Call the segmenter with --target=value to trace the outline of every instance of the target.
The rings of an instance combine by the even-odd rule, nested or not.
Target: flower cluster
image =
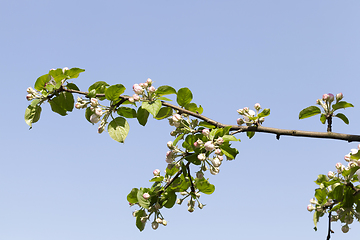
[[[240,125],[244,124],[244,122],[247,126],[251,126],[253,125],[257,126],[261,124],[265,121],[265,117],[269,115],[270,114],[270,110],[269,109],[265,109],[260,113],[259,114],[260,109],[262,109],[260,104],[258,103],[257,102],[254,106],[255,111],[253,110],[251,110],[247,107],[242,108],[244,109],[238,109],[237,112],[243,117],[237,119],[237,124]]]
[[[330,93],[326,94],[323,94],[322,99],[317,99],[316,104],[321,106],[324,110],[325,114],[329,115],[332,114],[333,110],[332,112],[331,105],[332,103],[335,99],[334,95]],[[343,99],[343,95],[342,93],[338,93],[337,95],[336,93],[336,103]]]
[[[32,88],[30,87],[27,88],[27,91],[28,95],[27,93],[26,98],[29,102],[30,101],[36,98],[41,98],[42,95]]]
[[[128,100],[133,103],[136,102],[143,100],[145,100],[152,101],[154,97],[154,93],[156,90],[154,86],[152,86],[153,81],[152,81],[149,77],[145,83],[134,84],[133,86],[133,90],[135,94],[133,94],[132,98],[131,96]]]

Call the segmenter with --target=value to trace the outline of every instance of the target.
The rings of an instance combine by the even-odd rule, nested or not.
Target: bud
[[[196,157],[201,161],[205,161],[206,159],[206,155],[203,153],[200,154]]]
[[[143,88],[138,84],[134,84],[133,87],[133,91],[137,94],[142,94],[143,92]]]
[[[70,69],[68,67],[64,67],[62,70],[63,73],[66,73],[64,72]]]
[[[157,223],[162,223],[164,221],[162,219],[158,218],[155,220]]]
[[[313,204],[317,204],[317,200],[315,198],[311,198],[313,199],[310,199],[310,203]]]
[[[128,100],[130,103],[134,103],[135,101],[133,97],[129,97]]]
[[[355,172],[357,176],[359,181],[360,181],[360,169]]]
[[[96,123],[100,121],[100,119],[98,115],[94,114],[93,113],[90,117],[90,122],[92,123]]]
[[[213,141],[209,141],[205,143],[204,146],[207,152],[208,151],[213,151],[215,147],[213,143],[211,142]]]
[[[204,129],[203,128],[202,133],[204,136],[209,136],[210,132],[210,130],[208,129]]]
[[[136,94],[133,94],[132,99],[133,97],[134,101],[139,101],[140,100],[140,96]]]
[[[244,110],[242,109],[238,109],[237,112],[241,115],[245,114],[244,113]]]
[[[182,115],[177,114],[175,114],[172,116],[172,120],[175,122],[173,123],[178,122],[182,119],[181,116]]]
[[[307,210],[310,212],[311,212],[316,209],[315,208],[315,207],[310,204],[307,206]]]
[[[104,130],[104,126],[99,126],[98,129],[98,133],[101,134]]]
[[[101,117],[103,113],[101,108],[96,108],[95,110],[95,114],[100,117]]]
[[[240,125],[244,124],[244,120],[242,118],[238,118],[237,120],[237,124]]]
[[[156,91],[155,87],[154,86],[151,86],[148,88],[148,92],[152,93]]]
[[[174,148],[173,143],[172,141],[168,141],[167,143],[167,147],[170,149],[173,149]]]
[[[322,99],[324,101],[326,101],[328,98],[328,94],[323,94]]]
[[[331,171],[329,171],[327,175],[329,178],[330,179],[334,178],[335,177],[335,173]]]
[[[348,154],[344,156],[344,160],[348,162],[352,159],[351,158],[350,154]]]
[[[155,176],[159,176],[160,174],[160,170],[159,169],[155,169],[153,172],[154,177]]]
[[[348,214],[348,215],[345,216],[345,223],[348,224],[352,224],[353,222],[353,216],[352,216]]]
[[[165,227],[167,225],[167,221],[165,220],[163,220],[162,223]]]
[[[261,124],[266,120],[264,119],[266,118],[262,117],[258,119],[259,123],[261,123]]]
[[[177,204],[181,205],[183,201],[183,199],[177,199],[176,202]]]
[[[348,165],[349,170],[351,168],[357,167],[359,165],[357,163],[353,162],[349,162]]]
[[[221,145],[225,142],[224,141],[222,137],[218,137],[217,141],[216,139],[216,144]]]
[[[316,102],[317,103],[315,104],[322,105],[321,100],[322,99],[317,99]]]
[[[27,96],[26,94],[26,98],[29,102],[30,101],[35,98],[34,97],[32,94],[28,94]]]
[[[170,134],[172,136],[176,136],[177,135],[176,131],[171,131]]]
[[[150,195],[148,193],[144,193],[143,196],[144,199],[146,200],[150,198]]]
[[[248,107],[244,107],[243,110],[246,114],[249,110],[249,108]]]
[[[216,167],[216,168],[220,166],[222,162],[219,160],[220,159],[216,157],[211,160],[211,161],[214,167]]]
[[[210,169],[210,173],[213,175],[217,175],[219,172],[219,168],[217,167],[211,167]]]
[[[194,208],[190,206],[189,205],[188,210],[189,212],[193,212],[194,210]]]
[[[219,155],[219,156],[216,157],[221,161],[223,161],[223,156]]]
[[[343,94],[342,93],[338,93],[337,95],[336,93],[336,100],[337,102],[343,99]]]
[[[90,105],[94,107],[97,107],[98,103],[98,99],[94,98],[91,98],[90,101]]]
[[[222,152],[221,149],[216,149],[215,152],[215,154],[220,155],[221,155]]]
[[[259,111],[261,108],[260,104],[258,103],[257,102],[254,106],[255,110]]]
[[[349,227],[347,224],[343,226],[342,227],[341,229],[343,233],[347,233],[349,231]]]
[[[159,224],[156,222],[152,222],[152,227],[155,231],[157,229]]]
[[[198,171],[196,174],[196,178],[201,179],[205,176],[204,175],[202,171]]]
[[[150,85],[152,84],[152,81],[149,77],[146,82],[149,86]]]
[[[202,209],[204,205],[201,203],[199,203],[198,206],[201,210]]]
[[[195,143],[194,141],[194,146],[195,148],[199,148],[200,146],[200,145],[197,140]]]
[[[78,102],[76,103],[75,104],[75,108],[77,109],[81,109],[82,105]]]

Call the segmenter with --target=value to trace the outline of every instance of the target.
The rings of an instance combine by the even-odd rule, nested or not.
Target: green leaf
[[[156,176],[154,177],[150,180],[148,181],[153,182],[162,182],[164,178],[163,176]]]
[[[127,201],[130,203],[136,203],[138,202],[137,195],[138,190],[137,188],[133,188],[129,194],[127,196]]]
[[[229,143],[224,143],[218,147],[220,147],[220,148],[227,158],[229,160],[235,159],[236,155],[240,152],[235,148],[231,148]]]
[[[319,203],[320,204],[322,204],[326,202],[327,191],[326,188],[322,189],[319,188],[315,190],[315,196]]]
[[[187,105],[186,103],[185,109],[189,110],[190,111],[195,113],[202,114],[203,110],[203,108],[201,106],[197,107],[198,106],[194,103],[188,103]]]
[[[117,117],[110,122],[108,126],[108,132],[111,138],[115,140],[116,141],[123,143],[129,131],[129,125],[125,118],[121,117]]]
[[[137,115],[135,109],[127,107],[120,107],[117,109],[117,113],[122,116],[126,118],[136,118]]]
[[[137,118],[139,123],[143,126],[145,126],[147,122],[149,116],[149,112],[148,111],[144,109],[140,106],[138,109],[137,114]]]
[[[69,83],[65,86],[69,89],[80,91],[81,90],[77,87],[78,86],[73,83]]]
[[[180,134],[173,142],[173,145],[176,146],[176,145],[180,139],[182,139],[185,134],[186,133],[184,133]]]
[[[166,175],[171,176],[178,172],[179,170],[176,166],[175,168],[175,164],[168,164],[167,168],[165,169],[166,173]]]
[[[61,81],[67,78],[68,76],[65,74],[64,74],[62,69],[60,68],[58,68],[54,70],[50,70],[49,72],[49,76],[50,74],[53,78],[53,79],[55,82],[60,84],[61,86]]]
[[[172,208],[174,205],[176,201],[176,196],[175,191],[166,191],[163,195],[166,200],[164,201],[163,206],[167,208]]]
[[[199,191],[209,195],[210,194],[212,194],[215,190],[215,186],[211,184],[204,178],[200,179],[195,179],[195,186]]]
[[[321,111],[317,106],[311,106],[309,107],[308,107],[302,110],[299,114],[299,119],[302,119],[310,117],[318,114],[322,112]]]
[[[34,87],[36,90],[40,91],[45,88],[45,84],[49,82],[51,80],[51,76],[48,74],[47,74],[40,76],[36,81]]]
[[[146,216],[146,213],[144,209],[140,209],[142,210],[137,211],[135,215],[136,217],[136,225],[139,230],[142,231],[144,230],[146,222],[143,223],[141,220],[141,218]]]
[[[161,108],[162,104],[160,100],[155,100],[157,101],[149,102],[142,102],[142,108],[147,110],[147,111],[153,115],[153,117],[156,117],[158,113]]]
[[[344,123],[349,124],[349,120],[348,119],[344,114],[340,113],[337,114],[333,116],[340,118],[342,120],[343,120]]]
[[[255,134],[255,132],[252,132],[250,131],[246,133],[248,138],[251,139]]]
[[[321,123],[324,124],[325,124],[326,120],[326,118],[325,114],[321,114],[320,119]]]
[[[126,88],[121,84],[116,84],[111,86],[106,89],[105,94],[106,99],[110,100],[111,101],[118,101],[121,94],[124,93],[124,92]]]
[[[74,99],[72,93],[68,92],[61,92],[57,96],[50,100],[51,110],[63,116],[67,115],[66,111],[72,111],[74,106]]]
[[[187,155],[185,158],[185,159],[190,162],[194,164],[195,165],[201,165],[201,161],[197,158],[198,154],[199,153],[194,153],[190,155]]]
[[[85,71],[85,69],[76,68],[72,68],[70,69],[65,72],[69,79],[76,78],[78,77],[80,73]]]
[[[225,135],[222,137],[225,142],[232,141],[240,141],[240,139],[237,139],[235,136],[231,135]]]
[[[97,90],[94,89],[90,90],[88,94],[87,93],[86,97],[91,98],[95,98],[96,96],[96,91]]]
[[[313,216],[313,220],[314,224],[315,225],[314,230],[317,231],[317,223],[319,220],[319,216],[320,218],[319,214],[320,215],[318,211],[315,211]]]
[[[203,121],[202,120],[199,124],[199,126],[202,126],[206,128],[213,129],[217,127],[211,124]]]
[[[319,185],[328,181],[329,179],[326,175],[322,174],[321,174],[319,175],[318,176],[318,177],[316,181],[313,181],[318,185]]]
[[[159,96],[167,95],[172,94],[176,94],[176,90],[173,87],[164,85],[165,86],[162,86],[158,87],[156,91],[155,92],[156,95]]]
[[[265,109],[260,113],[259,113],[257,117],[260,118],[261,117],[265,117],[269,115],[270,115],[270,109],[267,108]]]
[[[30,104],[27,108],[25,112],[25,122],[30,126],[30,130],[32,128],[32,124],[36,122],[40,119],[41,109],[42,111],[41,107],[35,104],[34,105]],[[37,102],[39,102],[37,98],[36,101]],[[35,101],[34,99],[33,102]]]
[[[173,112],[172,108],[168,107],[162,107],[159,111],[155,118],[155,119],[159,120],[172,116]]]
[[[88,96],[89,98],[92,97],[96,97],[94,96],[89,96],[89,95],[93,89],[94,91],[95,89],[95,93],[98,94],[104,94],[106,90],[106,87],[110,85],[103,81],[99,81],[97,82],[96,82],[90,86],[88,90],[89,92]],[[106,97],[102,97],[98,99],[103,100],[106,99],[104,98]]]
[[[339,109],[344,108],[344,109],[350,107],[355,107],[350,103],[348,103],[344,101],[341,101],[337,103],[332,105],[333,110],[335,111]]]
[[[173,101],[171,99],[164,97],[159,97],[156,99],[160,100],[165,101]]]
[[[333,191],[329,192],[329,198],[334,199],[340,202],[343,199],[344,185],[340,184],[341,183],[337,183],[332,186]]]
[[[186,106],[189,102],[190,103],[193,97],[193,96],[191,92],[188,88],[182,88],[178,90],[177,95],[177,103],[182,107]]]

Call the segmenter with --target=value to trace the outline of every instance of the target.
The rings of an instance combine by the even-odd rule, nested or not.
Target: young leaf
[[[91,115],[94,114],[94,110],[93,112],[90,107],[88,107],[85,112],[85,117],[87,120],[89,122],[94,125],[95,124],[91,122],[90,119]]]
[[[136,225],[139,230],[142,231],[144,230],[146,222],[142,222],[141,219],[141,218],[146,216],[146,213],[144,209],[140,209],[142,210],[137,211],[135,215],[136,217]]]
[[[137,118],[139,123],[143,126],[145,126],[147,122],[149,114],[149,112],[141,107],[139,107],[137,113]]]
[[[211,129],[215,128],[217,127],[209,123],[202,121],[199,123],[199,126],[203,126],[203,127]]]
[[[197,107],[198,106],[194,103],[188,103],[187,105],[186,103],[185,109],[186,109],[192,112],[200,114],[203,112],[203,108],[201,106]]]
[[[76,68],[72,68],[68,70],[67,69],[66,74],[67,74],[69,79],[76,78],[78,77],[80,73],[85,71],[85,69]]]
[[[32,123],[34,123],[38,121],[40,117],[41,111],[42,110],[41,107],[35,104],[35,105],[30,104],[27,108],[25,112],[25,122],[30,126],[30,130],[32,127]],[[34,99],[33,101],[35,101]]]
[[[343,123],[349,124],[349,120],[348,119],[344,114],[340,113],[339,113],[335,115],[334,116],[339,118],[345,122]]]
[[[332,107],[334,111],[339,109],[344,108],[344,109],[350,107],[355,107],[350,103],[348,103],[344,101],[341,101],[337,103],[332,105]]]
[[[255,132],[250,132],[250,131],[246,133],[248,138],[251,139],[255,134]]]
[[[270,115],[270,109],[267,108],[265,109],[260,113],[258,114],[258,118],[262,117],[266,117],[266,116]]]
[[[182,88],[178,90],[177,95],[177,102],[181,107],[185,107],[188,103],[190,103],[193,97],[192,93],[191,92],[188,88]]]
[[[73,109],[74,103],[74,99],[72,93],[66,92],[60,92],[59,95],[50,100],[51,110],[63,116],[67,115],[67,113],[65,112],[70,111],[70,113]]]
[[[236,155],[240,152],[235,148],[231,148],[230,145],[231,144],[226,143],[222,143],[224,144],[220,145],[220,148],[227,158],[229,160],[235,159]]]
[[[106,90],[106,87],[110,85],[103,81],[99,81],[97,82],[96,82],[90,86],[88,90],[89,92],[88,97],[96,97],[94,96],[90,96],[90,93],[93,93],[95,91],[95,94],[104,94]],[[106,99],[104,98],[106,97],[102,97],[98,99],[103,100]],[[92,91],[93,89],[94,91]]]
[[[137,194],[138,190],[137,188],[133,188],[129,194],[127,196],[127,201],[130,203],[137,203],[138,199],[137,201]]]
[[[146,110],[154,116],[152,117],[156,117],[162,105],[161,101],[159,100],[157,100],[153,102],[142,102],[142,108]]]
[[[155,118],[155,119],[159,120],[169,117],[173,114],[173,112],[172,108],[168,107],[162,107],[159,111]]]
[[[240,141],[240,139],[237,139],[235,136],[231,135],[225,135],[222,137],[225,142],[232,141]]]
[[[167,199],[164,202],[163,206],[167,208],[172,208],[174,205],[176,201],[176,196],[175,191],[170,191],[170,190],[166,192],[165,191],[164,196]]]
[[[322,112],[321,111],[318,107],[314,106],[309,106],[311,107],[308,107],[302,110],[299,114],[299,119],[302,119],[310,117],[318,114]]]
[[[195,187],[200,190],[199,191],[209,195],[210,194],[212,194],[215,190],[215,186],[211,184],[204,178],[200,179],[196,179],[195,182]]]
[[[321,114],[320,119],[321,123],[324,124],[325,124],[326,120],[326,118],[325,114]]]
[[[36,81],[34,87],[36,90],[40,91],[45,88],[45,84],[50,81],[51,77],[49,74],[47,74],[40,76]]]
[[[77,87],[78,86],[73,83],[69,83],[65,86],[69,89],[75,90],[79,91],[80,89]]]
[[[129,125],[125,118],[119,117],[117,117],[109,123],[108,128],[108,132],[111,138],[118,142],[123,143],[129,131]]]
[[[117,111],[118,114],[126,118],[136,118],[137,115],[135,109],[127,107],[119,107]]]
[[[111,86],[106,89],[105,94],[106,99],[110,100],[111,101],[115,101],[119,100],[120,95],[124,92],[126,88],[121,84],[116,84]]]
[[[143,196],[143,195],[145,192],[143,188],[139,188],[141,189],[137,192],[137,196],[138,202],[140,206],[146,208],[144,209],[148,209],[150,205],[150,203],[149,199],[145,199]]]
[[[158,87],[156,91],[155,92],[156,95],[159,96],[167,95],[172,94],[176,94],[176,90],[173,87],[164,85],[165,86],[162,86]]]

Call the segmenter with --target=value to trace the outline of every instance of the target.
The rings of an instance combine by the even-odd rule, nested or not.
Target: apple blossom
[[[335,173],[331,171],[329,171],[327,175],[327,176],[331,179],[335,177]]]
[[[182,120],[181,115],[177,114],[175,114],[172,116],[172,120],[175,122],[177,122],[181,120],[181,118]]]
[[[253,116],[251,117],[255,116],[255,111],[251,110],[248,111],[248,112],[250,116]]]
[[[100,121],[100,119],[98,115],[94,114],[93,113],[90,117],[90,122],[92,123],[96,123]]]
[[[222,163],[220,159],[216,157],[211,160],[211,161],[214,167],[219,167],[221,164]]]
[[[258,103],[257,102],[254,106],[255,110],[259,111],[261,108],[260,104]]]
[[[155,87],[153,86],[152,86],[148,88],[148,91],[151,92],[151,93],[156,91]]]
[[[221,161],[223,161],[223,156],[219,156],[221,155],[217,156],[217,158]]]
[[[96,108],[95,110],[95,114],[100,117],[100,115],[101,117],[103,113],[101,108]]]
[[[219,168],[217,167],[211,167],[210,169],[210,173],[213,175],[217,175],[219,172]]]
[[[216,142],[218,145],[222,145],[224,142],[223,138],[222,137],[218,137],[216,141]]]
[[[152,83],[152,81],[149,77],[146,82],[147,84],[151,85]]]
[[[337,102],[341,100],[342,98],[343,100],[343,94],[342,93],[338,93],[337,95],[336,93],[336,100]]]
[[[203,128],[202,133],[204,136],[209,136],[210,132],[210,130],[208,129],[204,129]]]
[[[133,97],[129,97],[128,100],[130,103],[134,103],[135,101]]]
[[[244,112],[248,112],[249,110],[249,108],[248,107],[244,107],[243,110]]]
[[[351,158],[350,154],[348,154],[344,156],[344,160],[348,162],[352,159]]]
[[[98,99],[94,98],[91,98],[90,101],[90,105],[94,107],[96,107],[98,104]]]
[[[26,94],[26,98],[29,102],[30,101],[35,98],[34,97],[32,94],[28,94],[27,96]]]
[[[310,199],[310,203],[313,204],[317,204],[318,203],[316,199],[315,198],[311,198],[313,199]]]
[[[310,213],[311,212],[316,209],[315,208],[313,205],[309,204],[307,207],[307,209]]]
[[[160,170],[159,169],[155,169],[153,172],[154,177],[155,176],[159,176],[160,174]]]
[[[149,193],[144,193],[143,196],[144,199],[147,200],[151,197],[150,196]]]
[[[212,141],[209,141],[205,143],[204,146],[207,152],[208,151],[213,151],[215,147]]]
[[[162,226],[167,226],[167,221],[163,219],[162,224],[164,225]]]
[[[132,99],[133,97],[134,101],[139,101],[140,100],[140,96],[136,94],[133,94]]]
[[[219,149],[216,149],[214,153],[218,155],[220,155],[222,153],[221,149],[217,148]]]
[[[204,161],[206,159],[206,155],[203,153],[199,154],[197,157],[200,161]]]
[[[133,91],[137,94],[142,94],[143,92],[143,88],[138,84],[134,84],[133,87]]]

